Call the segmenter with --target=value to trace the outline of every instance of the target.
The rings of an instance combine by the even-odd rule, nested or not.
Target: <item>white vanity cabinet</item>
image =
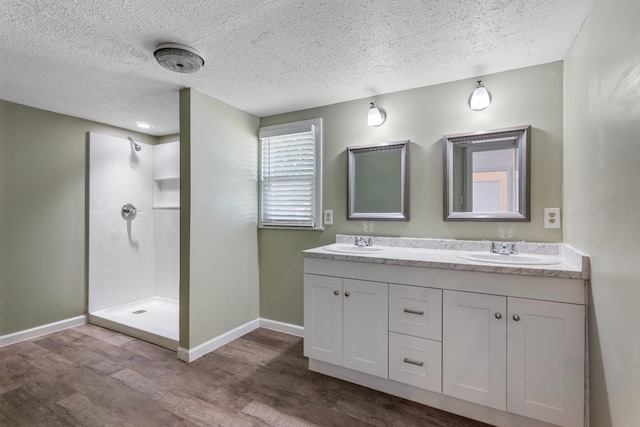
[[[304,356],[330,363],[379,377],[388,378],[388,285],[384,283],[316,275],[304,274],[305,324]]]
[[[450,396],[558,425],[569,426],[583,425],[584,397],[584,337],[585,307],[580,305],[457,291],[443,291],[443,393]]]
[[[585,375],[586,281],[578,277],[542,277],[524,274],[505,274],[500,271],[460,271],[444,268],[432,268],[327,258],[321,257],[304,257],[304,353],[309,359],[309,369],[497,426],[585,426]]]

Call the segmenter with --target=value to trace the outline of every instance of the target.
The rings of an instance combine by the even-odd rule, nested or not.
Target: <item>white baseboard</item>
[[[182,347],[178,347],[177,354],[177,358],[188,363],[189,363],[246,334],[260,327],[260,319],[256,319],[239,326],[232,330],[222,334],[191,349],[187,349]]]
[[[258,318],[214,338],[191,349],[187,349],[182,347],[178,347],[177,354],[177,358],[188,363],[193,361],[254,330],[260,327],[271,330],[284,333],[295,336],[302,337],[304,328],[300,326],[262,318]]]
[[[83,315],[48,324],[2,336],[0,336],[0,347],[6,346],[52,333],[64,330],[69,328],[86,324],[86,316]]]
[[[304,327],[278,321],[261,318],[260,321],[260,327],[267,329],[299,337],[303,337],[304,333]]]

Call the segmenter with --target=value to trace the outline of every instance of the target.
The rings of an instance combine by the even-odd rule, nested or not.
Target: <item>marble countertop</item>
[[[549,265],[500,264],[475,261],[463,258],[465,256],[482,253],[489,253],[490,242],[434,239],[380,238],[373,237],[373,247],[385,247],[385,252],[377,253],[356,254],[332,252],[325,249],[328,245],[303,251],[303,257],[310,258],[404,266],[447,269],[465,271],[574,279],[589,279],[589,257],[567,245],[559,243],[518,243],[519,253],[523,255],[530,254],[543,258],[559,260],[559,264]],[[352,244],[353,236],[338,235],[335,243]]]

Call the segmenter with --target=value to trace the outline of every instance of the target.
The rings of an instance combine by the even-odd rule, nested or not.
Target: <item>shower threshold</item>
[[[179,331],[179,303],[175,300],[159,297],[150,298],[94,312],[89,314],[89,323],[117,331],[152,343],[174,351],[178,349]]]

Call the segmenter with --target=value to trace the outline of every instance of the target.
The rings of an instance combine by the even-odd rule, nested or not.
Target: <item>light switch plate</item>
[[[324,225],[333,225],[333,210],[324,210],[323,221]]]
[[[561,228],[561,221],[560,208],[544,208],[544,228]]]

